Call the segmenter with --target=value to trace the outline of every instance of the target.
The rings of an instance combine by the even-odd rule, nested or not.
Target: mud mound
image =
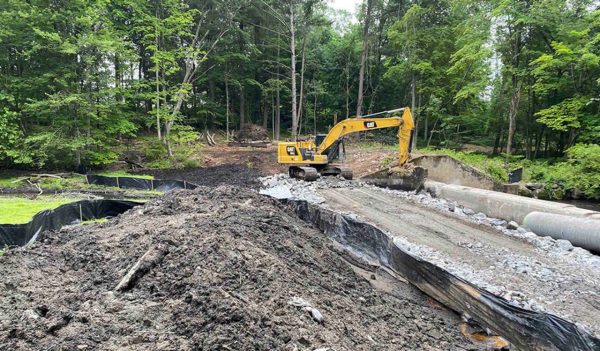
[[[359,274],[360,270],[348,264],[325,236],[287,213],[273,200],[247,190],[220,187],[176,191],[103,224],[71,228],[50,234],[32,247],[11,250],[0,259],[0,349],[13,350],[289,350],[313,350],[470,349],[474,347],[459,334],[457,318],[408,286],[397,281],[377,291],[373,285],[384,285],[385,279],[378,273]]]
[[[259,184],[258,178],[262,175],[259,170],[239,164],[226,164],[210,167],[186,169],[155,169],[153,170],[145,169],[140,173],[153,175],[157,179],[172,179],[183,180],[203,186],[210,186],[229,185],[243,187],[258,188]]]
[[[236,134],[235,139],[238,141],[266,141],[270,140],[269,135],[266,129],[260,126],[253,124],[244,124]]]

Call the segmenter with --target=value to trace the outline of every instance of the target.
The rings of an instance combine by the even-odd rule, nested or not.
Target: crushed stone
[[[476,213],[471,209],[466,208],[454,201],[433,197],[428,193],[423,191],[419,193],[379,188],[359,181],[345,181],[333,178],[321,178],[311,183],[290,179],[286,174],[261,179],[264,188],[275,186],[287,188],[293,199],[309,201],[324,207],[329,207],[319,193],[319,189],[338,188],[360,188],[392,195],[400,200],[447,214],[463,221],[483,226],[531,246],[533,250],[550,259],[543,263],[533,257],[517,254],[506,248],[500,247],[491,247],[484,242],[472,243],[465,243],[464,246],[473,253],[487,257],[496,257],[495,263],[486,270],[475,269],[470,262],[441,252],[424,245],[415,244],[401,237],[394,237],[395,244],[414,255],[433,263],[455,275],[508,300],[512,305],[535,311],[555,313],[561,317],[577,321],[578,317],[563,309],[557,310],[553,304],[556,298],[576,301],[581,293],[587,294],[586,299],[600,298],[600,291],[579,291],[573,286],[592,287],[598,284],[588,280],[593,276],[600,276],[600,258],[584,249],[574,246],[568,241],[539,236],[516,223],[510,223],[501,219],[489,217],[483,213]],[[532,287],[523,288],[521,292],[517,285],[499,282],[498,277],[510,271],[532,277],[532,281],[546,282],[544,288],[539,291]],[[568,266],[578,267],[576,272],[568,269],[558,270],[547,262],[566,262]],[[597,324],[579,323],[580,327],[600,336]],[[580,275],[580,271],[589,273],[594,275]],[[347,215],[357,217],[350,211]]]

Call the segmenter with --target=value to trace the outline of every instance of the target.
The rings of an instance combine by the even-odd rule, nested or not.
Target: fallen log
[[[161,262],[164,257],[168,252],[168,247],[164,245],[160,245],[156,247],[152,247],[146,251],[123,277],[114,289],[116,291],[125,291],[134,287],[135,283],[149,271],[159,263]]]

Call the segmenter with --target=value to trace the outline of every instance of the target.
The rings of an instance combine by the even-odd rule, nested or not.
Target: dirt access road
[[[392,234],[401,246],[422,257],[473,283],[528,309],[547,311],[579,324],[596,335],[600,336],[600,326],[597,322],[600,315],[600,267],[586,266],[586,262],[578,262],[569,251],[549,252],[526,241],[505,234],[491,226],[469,222],[462,216],[449,212],[425,207],[398,197],[394,192],[366,187],[320,189],[318,193],[326,199],[326,206],[335,210],[354,213],[361,219],[371,223]]]

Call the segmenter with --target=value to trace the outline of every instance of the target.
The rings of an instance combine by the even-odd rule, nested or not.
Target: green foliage
[[[580,190],[586,197],[594,199],[600,199],[600,145],[594,144],[578,144],[568,149],[567,153],[569,169],[568,168],[565,187],[569,190]]]
[[[537,121],[546,125],[553,130],[562,131],[567,131],[571,128],[580,128],[581,124],[580,120],[585,116],[582,112],[589,100],[586,98],[577,97],[579,98],[566,99],[559,103],[548,108],[541,110],[535,114],[539,117]]]
[[[183,167],[187,169],[196,168],[200,167],[199,166],[199,162],[193,159],[187,159],[183,161]]]
[[[140,129],[154,134],[159,127],[164,140],[140,141],[149,167],[187,167],[200,163],[202,147],[197,131],[219,128],[239,129],[242,114],[246,121],[271,127],[279,112],[281,136],[289,135],[291,101],[289,3],[274,0],[214,1],[169,0],[75,1],[8,0],[0,2],[0,131],[0,167],[39,168],[71,168],[79,164],[102,167],[115,161]],[[363,109],[371,113],[411,104],[417,124],[415,135],[419,146],[457,148],[466,143],[482,143],[501,153],[506,144],[509,111],[513,105],[515,132],[512,150],[528,157],[559,156],[576,143],[600,144],[600,38],[600,9],[591,1],[546,0],[542,1],[506,0],[488,2],[475,0],[437,1],[373,1],[368,38],[363,38],[364,8],[353,22],[350,14],[329,9],[325,0],[304,0],[291,3],[295,11],[297,97],[302,96],[302,127],[304,132],[326,131],[333,125],[335,113],[338,121],[354,113],[358,97],[358,79],[363,39],[368,43]],[[477,155],[461,155],[498,180],[505,177],[503,158],[477,159]]]
[[[9,159],[16,163],[28,162],[27,157],[20,152],[20,142],[22,138],[22,133],[18,125],[18,114],[5,107],[0,110],[0,161],[3,159]]]
[[[144,143],[144,147],[143,152],[146,158],[151,162],[159,160],[165,158],[167,150],[162,141],[152,138]]]
[[[566,150],[567,159],[562,159],[535,161],[525,160],[520,157],[512,157],[508,165],[509,170],[524,167],[523,181],[541,183],[544,191],[539,196],[550,199],[562,199],[577,192],[584,197],[591,199],[600,199],[600,145],[592,144],[578,144]],[[505,166],[506,156],[492,156],[471,152],[467,152],[444,149],[424,149],[424,153],[444,154],[455,158],[482,171],[497,181],[504,183],[509,178]]]
[[[187,144],[191,145],[200,140],[200,134],[194,130],[194,128],[190,126],[180,125],[176,125],[172,130],[170,137],[171,141],[176,144],[179,145]]]
[[[469,151],[457,151],[449,149],[431,149],[427,148],[420,150],[426,154],[441,154],[450,156],[485,173],[496,181],[502,183],[506,183],[508,180],[508,172],[505,164],[506,158],[501,156],[492,156],[480,153]],[[520,163],[515,160],[511,161],[507,167],[511,170],[519,167]]]

